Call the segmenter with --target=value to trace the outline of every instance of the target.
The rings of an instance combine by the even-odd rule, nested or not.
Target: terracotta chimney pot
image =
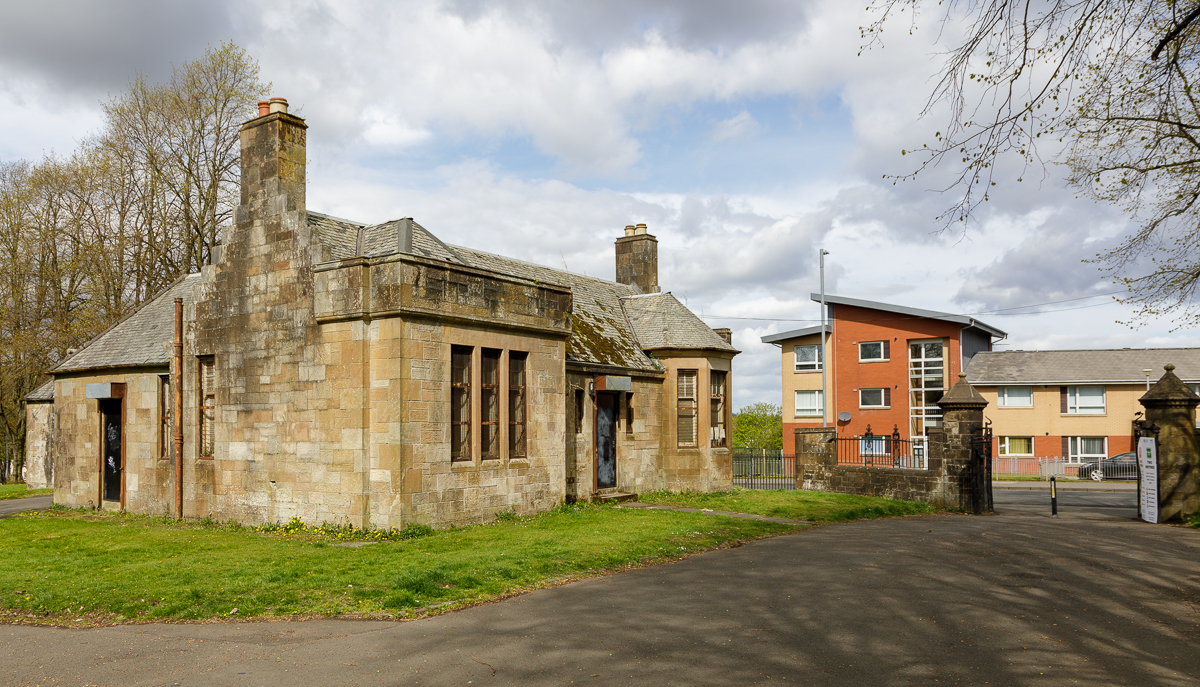
[[[257,102],[258,108],[258,116],[264,116],[269,114],[270,109],[270,102],[266,100],[262,100]]]

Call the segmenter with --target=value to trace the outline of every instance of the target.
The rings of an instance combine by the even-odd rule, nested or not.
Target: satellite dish
[[[851,413],[847,411],[843,411],[838,414],[837,419],[842,422],[849,422],[851,419]]]

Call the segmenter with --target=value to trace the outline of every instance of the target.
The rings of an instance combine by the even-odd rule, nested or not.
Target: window
[[[924,341],[922,342],[909,342],[909,384],[910,434],[914,437],[925,436],[929,427],[941,426],[943,413],[938,404],[945,392],[944,348],[943,341]]]
[[[999,445],[999,454],[1003,456],[1033,456],[1033,442],[1032,437],[1000,437],[998,441]]]
[[[890,359],[890,341],[886,341],[863,342],[859,342],[859,357],[860,361],[878,361]]]
[[[509,399],[509,459],[523,459],[527,457],[526,422],[526,371],[527,353],[509,352],[509,385],[508,389]]]
[[[681,447],[695,447],[697,439],[697,429],[696,370],[680,370],[677,374],[677,406],[678,410],[677,433],[677,444]]]
[[[807,390],[799,390],[795,392],[795,413],[796,417],[823,417],[823,392],[818,390],[817,391]]]
[[[1032,387],[999,387],[997,391],[999,407],[1032,407]]]
[[[170,375],[159,375],[159,421],[158,460],[170,460],[173,455],[173,399],[170,380]]]
[[[451,461],[468,461],[472,460],[471,439],[471,400],[470,396],[471,378],[471,362],[473,351],[471,347],[451,346]]]
[[[794,347],[795,365],[795,371],[818,371],[822,369],[822,347],[819,345],[799,345]]]
[[[1101,386],[1069,386],[1060,388],[1061,412],[1067,414],[1105,414],[1105,388]]]
[[[1107,437],[1063,437],[1067,445],[1068,462],[1076,463],[1096,461],[1107,457]]]
[[[626,415],[625,425],[626,433],[630,435],[634,434],[634,419],[633,396],[631,391],[624,394]]]
[[[884,436],[872,436],[870,437],[864,437],[860,438],[860,455],[865,456],[888,456],[887,443]]]
[[[725,404],[726,394],[726,371],[710,371],[710,447],[722,447],[726,445]]]
[[[213,458],[215,451],[215,360],[213,356],[203,356],[198,358],[199,432],[199,458]]]
[[[860,401],[859,408],[885,408],[890,407],[890,388],[877,388],[873,389],[859,389]]]
[[[584,422],[585,395],[583,389],[575,389],[574,394],[575,426],[575,433],[579,434],[583,432]]]
[[[480,413],[481,453],[483,459],[500,459],[499,419],[500,415],[499,399],[500,389],[500,362],[502,351],[495,349],[483,349],[480,391],[481,400]]]

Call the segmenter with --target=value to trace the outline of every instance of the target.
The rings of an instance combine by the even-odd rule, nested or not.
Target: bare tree
[[[25,417],[20,399],[45,379],[45,371],[64,358],[68,349],[80,346],[183,274],[195,272],[208,263],[221,226],[229,223],[238,200],[240,123],[254,116],[256,103],[270,88],[258,80],[258,64],[237,46],[227,43],[174,70],[165,84],[150,84],[143,76],[135,78],[128,91],[105,104],[105,128],[88,139],[70,157],[48,156],[41,161],[0,163],[0,482],[19,476],[24,453]]]
[[[901,154],[918,156],[915,171],[900,178],[911,179],[936,165],[950,165],[958,171],[949,187],[957,201],[939,218],[948,224],[968,219],[999,182],[1022,181],[1029,172],[1048,174],[1049,163],[1062,163],[1067,171],[1065,179],[1085,196],[1119,205],[1139,227],[1116,247],[1095,257],[1103,272],[1128,286],[1126,301],[1138,306],[1137,321],[1171,313],[1184,325],[1200,321],[1196,290],[1200,280],[1200,204],[1200,114],[1195,91],[1200,53],[1200,0],[946,0],[935,5],[942,28],[965,21],[964,38],[948,52],[923,115],[948,104],[950,120],[931,142]],[[911,23],[930,2],[919,0],[875,0],[876,21],[862,30],[867,46],[880,42],[883,29],[908,12]],[[998,177],[998,159],[1012,155],[1024,163],[1015,178]]]

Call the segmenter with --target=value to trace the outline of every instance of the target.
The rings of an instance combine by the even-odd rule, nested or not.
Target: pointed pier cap
[[[1200,404],[1200,398],[1174,372],[1175,368],[1174,364],[1168,364],[1164,366],[1165,372],[1155,385],[1139,399],[1142,405],[1148,408],[1185,407],[1195,407]]]
[[[965,373],[960,373],[957,381],[951,390],[940,399],[937,404],[945,411],[956,410],[981,410],[988,405],[988,401],[977,392],[967,381]]]

